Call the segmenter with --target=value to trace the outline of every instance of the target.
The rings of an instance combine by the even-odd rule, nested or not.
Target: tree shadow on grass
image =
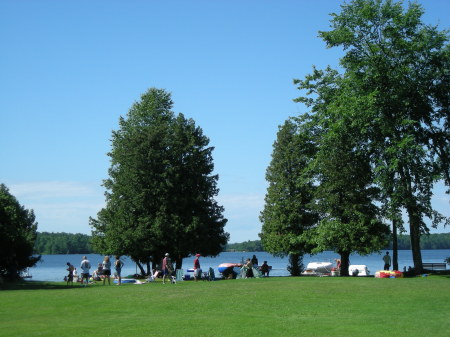
[[[65,282],[56,282],[34,281],[26,281],[20,280],[22,281],[4,281],[0,283],[0,290],[53,290],[68,289],[75,288],[78,286],[67,286]]]

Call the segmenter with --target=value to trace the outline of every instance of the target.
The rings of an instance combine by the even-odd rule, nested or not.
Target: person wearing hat
[[[198,278],[201,278],[201,275],[202,271],[200,267],[199,257],[201,256],[200,254],[196,254],[196,257],[194,261],[194,277],[195,281],[198,281]]]
[[[170,253],[166,253],[162,263],[163,279],[163,284],[165,284],[165,279],[167,275],[169,279],[170,281],[170,274],[172,273],[173,269],[173,268],[169,254]]]

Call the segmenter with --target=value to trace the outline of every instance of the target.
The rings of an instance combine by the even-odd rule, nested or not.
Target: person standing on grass
[[[169,253],[166,253],[162,263],[163,279],[163,284],[165,284],[166,275],[169,279],[173,270],[173,268],[172,263],[170,258]]]
[[[202,271],[200,267],[199,257],[201,256],[200,254],[196,254],[196,257],[194,261],[194,277],[195,281],[198,281],[198,278],[201,278],[201,275]]]
[[[390,269],[391,261],[391,257],[389,255],[389,251],[388,253],[387,251],[385,256],[383,256],[384,266],[384,270],[388,270]]]
[[[73,278],[76,283],[80,280],[77,278],[79,278],[78,273],[76,267],[74,267],[73,274]]]
[[[104,277],[103,280],[103,285],[105,285],[106,278],[107,280],[108,278],[108,284],[110,285],[111,266],[111,264],[109,256],[105,256],[103,261],[102,263],[103,269],[103,273]]]
[[[82,270],[81,277],[81,281],[82,285],[84,282],[85,279],[86,281],[85,287],[86,286],[87,286],[89,282],[89,276],[91,265],[89,261],[86,256],[83,256],[83,259],[80,265],[81,270]]]
[[[116,256],[115,259],[116,259],[114,263],[114,264],[118,279],[118,285],[121,285],[121,272],[122,268],[124,265],[124,263],[120,260],[120,256]]]
[[[244,265],[245,271],[245,278],[250,278],[254,277],[253,270],[253,266],[252,262],[250,258],[249,257],[246,261],[246,264]]]
[[[252,263],[255,268],[259,267],[258,266],[258,260],[256,256],[257,255],[253,255],[252,259],[251,260]]]
[[[67,285],[71,284],[72,286],[73,284],[73,276],[74,266],[69,262],[67,262],[67,264],[68,268],[66,270],[69,272],[67,278]]]

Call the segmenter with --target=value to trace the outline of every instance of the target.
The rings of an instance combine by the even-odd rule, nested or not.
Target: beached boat
[[[218,271],[223,274],[223,273],[228,271],[229,270],[234,270],[235,268],[239,269],[244,265],[240,263],[223,263],[218,266]]]
[[[238,275],[240,275],[243,264],[241,263],[223,263],[218,266],[218,271],[223,275],[221,276],[225,279],[236,279]]]
[[[302,274],[303,275],[322,276],[326,275],[330,275],[333,267],[333,264],[330,262],[309,262],[305,270]]]

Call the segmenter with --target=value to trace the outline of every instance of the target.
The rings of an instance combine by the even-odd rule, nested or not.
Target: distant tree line
[[[437,234],[423,235],[421,239],[421,249],[425,250],[432,249],[450,249],[450,233],[444,233],[442,234]],[[252,241],[251,240],[239,243],[235,243],[229,244],[224,247],[224,251],[244,251],[255,252],[264,251],[264,248],[260,240],[256,240]],[[403,250],[407,250],[411,249],[410,240],[410,235],[398,235],[398,249]],[[392,242],[390,242],[388,246],[382,250],[392,250]]]
[[[422,250],[437,249],[450,249],[450,233],[446,233],[444,234],[436,234],[424,235],[421,237],[420,246]],[[398,235],[398,249],[403,250],[407,250],[411,249],[410,235]],[[392,243],[391,241],[387,249],[392,249]]]
[[[91,245],[91,236],[79,233],[75,234],[67,233],[60,233],[38,232],[35,244],[35,254],[86,254],[95,253]]]
[[[91,246],[91,236],[83,234],[59,233],[38,232],[35,247],[35,254],[85,254],[96,253]],[[424,235],[421,240],[421,249],[450,249],[450,233],[436,234]],[[260,240],[249,240],[244,242],[228,244],[223,247],[224,252],[237,251],[260,252],[265,250]],[[409,235],[398,235],[398,249],[403,250],[410,250],[410,239]],[[382,249],[392,250],[392,241],[388,246]]]
[[[224,247],[224,251],[246,251],[255,252],[264,251],[264,249],[260,240],[256,240],[252,241],[249,240],[241,243],[235,243],[229,244]]]

